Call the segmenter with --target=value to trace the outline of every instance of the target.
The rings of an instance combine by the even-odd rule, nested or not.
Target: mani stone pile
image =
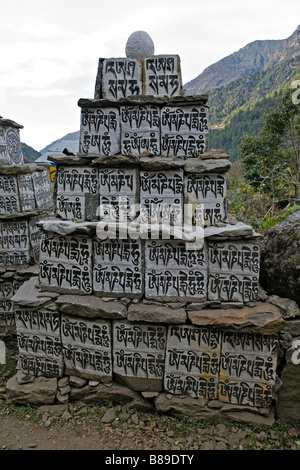
[[[50,186],[49,172],[47,167],[41,166],[31,163],[24,163],[24,158],[21,147],[19,131],[23,126],[11,120],[0,117],[0,335],[7,329],[15,329],[15,319],[12,298],[24,281],[29,279],[32,274],[37,270],[38,266],[40,238],[44,235],[36,223],[52,209],[53,204]]]
[[[94,99],[80,99],[81,116],[79,153],[75,155],[55,155],[50,158],[56,163],[54,198],[55,217],[40,222],[44,235],[40,245],[39,276],[23,284],[14,298],[22,383],[41,377],[57,380],[57,392],[51,399],[62,403],[78,399],[95,401],[111,399],[113,391],[123,389],[122,402],[127,389],[129,397],[134,393],[156,409],[170,409],[179,398],[183,407],[192,399],[190,410],[217,413],[227,407],[240,411],[245,408],[267,419],[272,411],[277,362],[277,334],[282,327],[281,316],[273,305],[260,301],[258,284],[260,260],[258,237],[250,226],[238,222],[228,213],[226,201],[226,173],[230,168],[229,157],[221,150],[208,150],[209,137],[207,95],[184,96],[181,81],[180,58],[176,55],[154,55],[150,42],[140,54],[135,41],[129,37],[126,58],[99,59]]]

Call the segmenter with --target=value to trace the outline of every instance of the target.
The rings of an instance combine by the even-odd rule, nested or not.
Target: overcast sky
[[[125,57],[125,48],[128,37],[135,31],[142,30],[150,34],[155,46],[154,54],[178,54],[181,59],[183,85],[196,77],[208,66],[238,50],[254,40],[281,39],[289,37],[300,23],[300,0],[148,0],[15,0],[11,2],[0,0],[0,115],[25,126],[20,132],[22,141],[39,150],[68,133],[79,130],[80,120],[80,109],[77,104],[79,98],[93,98],[98,58]]]

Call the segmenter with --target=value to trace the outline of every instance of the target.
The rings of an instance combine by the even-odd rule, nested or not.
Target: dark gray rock
[[[300,351],[297,347],[298,343],[300,346],[300,336],[286,353],[286,364],[282,372],[281,377],[282,384],[278,391],[277,414],[278,419],[286,422],[295,423],[299,422],[300,412],[300,400],[299,396],[300,384]]]
[[[288,217],[282,222],[271,228],[265,232],[261,248],[260,284],[266,290],[269,295],[272,294],[293,300],[300,306],[300,210]]]
[[[94,403],[103,404],[107,402],[111,402],[115,404],[119,404],[121,403],[126,404],[128,408],[134,408],[142,410],[148,410],[152,408],[150,402],[143,398],[140,393],[134,391],[123,385],[114,382],[106,385],[104,384],[100,384],[96,386],[92,387],[88,385],[81,388],[75,388],[71,387],[70,397],[70,401],[83,401],[86,403]]]
[[[20,384],[18,380],[16,375],[7,381],[6,387],[8,394],[10,400],[15,404],[27,405],[30,404],[39,405],[54,404],[57,391],[57,378],[50,378],[38,377],[32,382]]]
[[[130,305],[128,309],[128,320],[133,322],[137,321],[142,322],[161,323],[170,324],[180,324],[185,323],[187,316],[185,309],[181,308],[175,309],[165,306],[160,306],[142,303],[143,302],[138,302],[140,303]]]
[[[120,301],[108,301],[106,302],[96,296],[66,295],[60,295],[57,300],[56,303],[60,311],[67,314],[89,318],[94,318],[117,319],[126,317],[127,309]]]

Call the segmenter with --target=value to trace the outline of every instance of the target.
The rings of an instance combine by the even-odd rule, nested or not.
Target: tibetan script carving
[[[21,146],[19,131],[18,129],[10,128],[9,127],[6,131],[6,152],[9,158],[10,164],[15,165],[23,164],[24,163],[24,159],[22,151]]]
[[[210,300],[233,301],[251,302],[257,300],[258,290],[259,268],[260,259],[259,246],[250,242],[233,241],[235,242],[209,242],[209,270],[208,295]]]
[[[223,175],[213,174],[198,175],[192,174],[185,177],[185,199],[186,203],[191,205],[192,211],[192,223],[197,225],[206,226],[214,225],[225,220],[226,179]]]
[[[138,391],[162,391],[165,359],[166,335],[166,327],[153,325],[135,325],[125,321],[115,321],[113,324],[113,367],[114,373],[132,388]]]
[[[137,204],[139,200],[138,197],[138,173],[137,169],[121,169],[123,168],[113,169],[103,169],[99,170],[100,202],[99,212],[100,218],[107,218],[115,220],[132,220],[136,215],[138,209]]]
[[[145,248],[146,269],[145,276],[145,293],[147,298],[161,298],[170,300],[172,299],[176,300],[179,298],[187,300],[206,300],[207,268],[207,259],[205,249],[187,250],[184,242],[171,240],[169,241],[147,241]]]
[[[56,215],[67,220],[84,220],[88,221],[97,219],[97,212],[99,204],[99,181],[98,170],[94,168],[86,166],[76,167],[71,167],[59,166],[57,170],[57,184],[56,207]]]
[[[22,175],[18,175],[18,182],[20,202],[21,206],[21,210],[24,212],[28,212],[33,211],[36,209],[36,205],[34,189],[32,175],[30,174],[26,174]]]
[[[66,369],[68,374],[82,375],[83,377],[108,382],[112,381],[112,366],[111,347],[112,343],[111,334],[111,326],[110,322],[102,320],[92,320],[64,315],[62,315],[62,343]]]
[[[120,123],[119,110],[116,108],[90,108],[85,108],[81,110],[81,118],[80,135],[79,148],[81,153],[85,155],[107,156],[114,155],[120,152]]]
[[[169,327],[168,334],[166,358],[166,370],[164,382],[165,390],[174,394],[186,394],[196,398],[217,399],[220,355],[222,336],[221,331],[205,329],[200,329],[196,327],[185,325]]]
[[[9,266],[13,266],[24,265],[28,263],[30,259],[30,251],[29,234],[28,221],[8,221],[6,222],[0,222],[0,265]]]
[[[154,155],[160,155],[160,111],[158,107],[149,105],[150,106],[127,106],[121,107],[121,153],[125,155],[138,155],[145,151],[149,151]]]
[[[170,225],[178,225],[182,224],[183,218],[183,170],[167,170],[165,171],[153,172],[143,171],[140,172],[140,186],[141,190],[140,194],[141,210],[141,219],[143,223],[151,220],[152,223],[167,223]]]
[[[41,243],[40,254],[40,272],[39,277],[41,287],[45,290],[55,290],[59,292],[87,294],[92,294],[92,240],[85,237],[79,237],[52,235],[46,234]]]
[[[56,377],[60,377],[63,372],[63,365],[62,346],[60,332],[60,319],[57,312],[42,310],[37,311],[32,309],[26,308],[21,309],[17,308],[15,314],[16,318],[17,338],[20,355],[20,366],[22,371],[27,374],[39,376]]]
[[[102,92],[103,98],[113,101],[117,101],[121,98],[138,95],[142,95],[142,69],[140,61],[135,59],[119,58],[114,58],[110,59],[104,59],[102,67]]]
[[[143,286],[144,282],[143,277],[142,254],[141,240],[115,240],[108,239],[100,241],[94,240],[94,257],[93,280],[94,292],[98,295],[104,295],[108,294],[118,297],[122,297],[125,295],[128,297],[141,297],[143,290]]]
[[[176,394],[186,394],[196,398],[216,399],[228,403],[264,407],[269,406],[272,400],[276,374],[277,346],[278,339],[274,336],[255,334],[227,332],[220,330],[201,328],[185,325],[169,326],[167,345],[164,385],[166,391]]]
[[[0,326],[14,326],[15,324],[14,306],[11,299],[20,287],[21,283],[17,281],[6,281],[0,283]]]
[[[247,334],[227,332],[223,332],[223,337],[222,352],[220,366],[219,399],[224,402],[263,407],[270,405],[273,399],[273,391],[275,383],[277,360],[277,351],[278,341],[277,337],[272,335],[268,336],[259,334]]]
[[[145,58],[143,62],[144,72],[143,94],[157,97],[160,96],[178,96],[182,94],[182,85],[180,63],[180,58],[176,55],[161,55]]]
[[[0,175],[0,215],[13,215],[21,211],[20,206],[17,178],[16,176]]]

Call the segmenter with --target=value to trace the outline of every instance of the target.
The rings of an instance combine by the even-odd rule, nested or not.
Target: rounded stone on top
[[[150,36],[147,32],[143,31],[136,31],[130,35],[127,41],[125,50],[127,58],[140,58],[154,55],[154,44]]]

